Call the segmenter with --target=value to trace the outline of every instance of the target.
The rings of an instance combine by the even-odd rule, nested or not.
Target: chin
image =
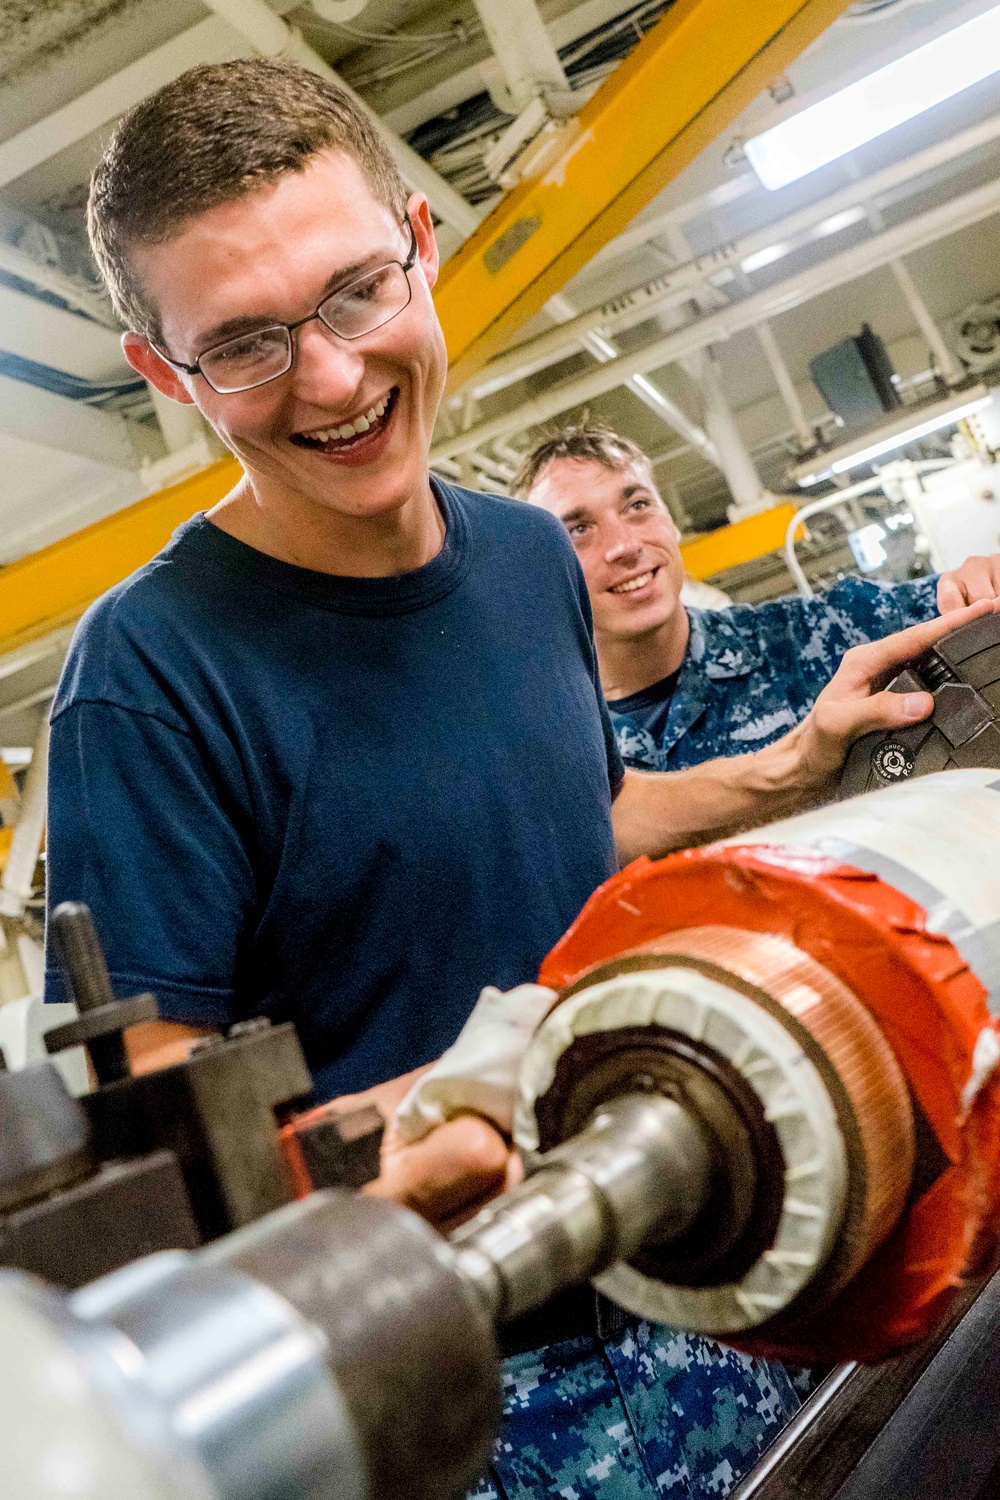
[[[657,601],[651,601],[641,610],[637,610],[626,616],[609,621],[602,628],[606,634],[620,640],[626,641],[640,639],[656,631],[669,621],[674,611],[674,606]]]

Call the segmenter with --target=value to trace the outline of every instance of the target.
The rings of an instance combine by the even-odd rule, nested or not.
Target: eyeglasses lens
[[[285,372],[291,365],[291,335],[285,327],[275,326],[255,331],[243,337],[229,341],[203,355],[200,364],[203,375],[218,393],[229,393],[244,390],[268,381]]]
[[[353,339],[373,331],[394,317],[406,307],[410,300],[410,283],[400,263],[390,263],[359,279],[331,295],[318,309],[320,320],[332,331],[345,339]]]

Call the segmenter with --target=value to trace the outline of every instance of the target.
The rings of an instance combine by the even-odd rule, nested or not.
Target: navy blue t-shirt
[[[357,1090],[425,1064],[454,1040],[483,985],[526,982],[598,884],[616,869],[609,806],[624,774],[600,691],[585,584],[563,527],[541,509],[438,484],[447,537],[440,553],[421,569],[391,578],[341,578],[297,568],[249,548],[200,516],[183,526],[160,556],[93,605],[77,631],[53,711],[48,859],[50,902],[80,899],[92,908],[118,994],[153,990],[165,1018],[215,1026],[258,1014],[296,1022],[322,1098]],[[63,998],[58,975],[49,972],[45,998]]]

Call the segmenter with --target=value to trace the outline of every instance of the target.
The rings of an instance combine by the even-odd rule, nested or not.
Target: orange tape
[[[538,982],[561,990],[598,964],[675,930],[717,923],[783,935],[841,979],[876,1017],[949,1164],[906,1212],[880,1251],[848,1286],[814,1316],[800,1341],[770,1344],[764,1334],[739,1341],[742,1348],[794,1360],[878,1359],[925,1336],[941,1317],[972,1261],[994,1255],[1000,1199],[1000,1080],[983,1089],[965,1118],[961,1094],[970,1074],[975,1041],[990,1022],[985,989],[947,938],[926,928],[927,914],[919,905],[877,877],[806,849],[758,845],[690,850],[658,862],[638,860],[600,887],[542,965]]]

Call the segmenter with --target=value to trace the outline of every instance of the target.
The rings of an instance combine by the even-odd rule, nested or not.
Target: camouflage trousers
[[[787,1372],[780,1365],[750,1358],[709,1340],[643,1321],[629,1321],[623,1336],[602,1342],[595,1336],[579,1337],[506,1359],[504,1366],[504,1423],[489,1469],[469,1498],[473,1500],[652,1500],[727,1495],[802,1404]]]

